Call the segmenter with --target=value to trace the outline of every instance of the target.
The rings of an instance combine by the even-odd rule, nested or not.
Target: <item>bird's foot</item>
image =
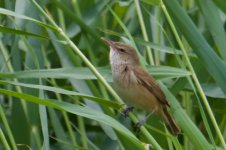
[[[143,119],[137,123],[135,125],[135,131],[138,132],[139,132],[141,127],[145,124],[148,119],[155,111],[155,109],[150,113]]]
[[[135,124],[134,128],[135,132],[140,132],[140,128],[145,124],[146,120],[147,119],[144,119]]]
[[[135,107],[128,107],[124,109],[121,113],[125,118],[128,117],[129,112],[132,112],[134,108]]]

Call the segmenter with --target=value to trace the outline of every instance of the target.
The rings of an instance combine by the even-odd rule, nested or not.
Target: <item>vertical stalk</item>
[[[78,117],[78,126],[81,132],[81,136],[82,146],[88,149],[87,137],[86,136],[86,131],[85,127],[84,120],[82,117]]]
[[[139,1],[140,0],[134,0],[138,16],[139,21],[140,23],[141,29],[143,36],[144,40],[148,42],[149,40],[146,29],[143,17],[140,6]],[[149,60],[151,65],[154,65],[154,63],[152,51],[150,47],[148,46],[146,46],[148,57]]]
[[[177,41],[181,50],[182,50],[184,56],[187,63],[189,69],[191,73],[192,78],[194,81],[196,87],[203,101],[204,105],[206,108],[208,114],[213,125],[215,130],[216,130],[216,133],[218,136],[224,149],[226,149],[226,147],[224,139],[218,126],[214,116],[207,99],[201,86],[196,75],[196,74],[190,61],[186,51],[179,36],[173,23],[165,6],[162,1],[161,6],[161,7],[165,15],[167,20],[169,23]]]
[[[3,44],[1,40],[0,41],[0,49],[1,49],[4,60],[6,63],[7,69],[8,67],[9,72],[12,72],[13,74],[14,70],[11,63],[9,63],[11,62],[6,60],[9,58],[10,58],[6,49]],[[25,113],[27,120],[28,118],[28,113],[27,106],[26,102],[22,101],[21,101],[24,113]],[[16,90],[20,93],[22,93],[22,89],[18,86],[16,86]],[[16,79],[12,79],[16,82],[18,82],[18,80]]]
[[[31,131],[33,138],[34,136],[34,141],[36,142],[37,148],[38,149],[42,149],[42,143],[41,139],[42,139],[39,133],[40,133],[37,126],[33,126],[32,129],[32,131]]]
[[[66,112],[62,111],[64,112],[62,112],[65,123],[68,130],[69,135],[71,140],[74,147],[77,147],[78,146],[76,141],[76,137],[74,133],[71,125],[70,120]],[[56,96],[58,101],[62,101],[62,98],[60,94],[58,93],[56,93]],[[56,87],[57,87],[57,85],[55,81],[56,80],[51,80],[53,85]]]
[[[5,150],[10,150],[10,147],[3,133],[1,127],[0,129],[0,140],[1,140],[3,145],[5,148]]]
[[[59,21],[61,27],[65,32],[66,27],[65,29],[65,21],[63,13],[61,9],[57,8],[57,10]],[[59,1],[61,0],[57,0]]]
[[[156,24],[155,24],[153,29],[155,30],[152,30],[153,34],[153,41],[158,44],[161,45],[161,30],[160,26],[162,21],[161,20],[161,11],[159,7],[156,7],[154,11],[155,11],[155,16],[154,14],[155,18],[154,16],[154,22],[156,22]],[[155,65],[160,65],[160,51],[154,51]]]
[[[1,105],[0,106],[0,113],[1,119],[6,131],[9,138],[9,140],[11,144],[13,150],[17,150],[17,146],[15,141],[13,137],[13,135],[10,128],[5,115],[3,109]],[[2,134],[3,134],[3,135],[1,135],[3,137],[1,137],[3,144],[7,144],[7,145],[4,146],[7,147],[8,144],[5,140],[5,138],[4,134],[2,133],[2,131],[0,127],[1,133]]]

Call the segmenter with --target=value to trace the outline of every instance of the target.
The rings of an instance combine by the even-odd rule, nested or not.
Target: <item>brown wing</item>
[[[134,73],[137,78],[139,84],[140,84],[150,91],[161,103],[166,105],[169,106],[169,104],[163,92],[158,84],[152,76],[145,71],[144,70],[143,68],[139,67],[134,67],[133,69]]]

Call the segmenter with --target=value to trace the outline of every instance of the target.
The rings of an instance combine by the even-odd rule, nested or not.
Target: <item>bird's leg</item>
[[[125,108],[121,113],[125,118],[128,117],[129,112],[132,112],[134,108],[135,107],[130,106],[130,107]]]
[[[151,110],[153,111],[146,116],[145,117],[145,118],[141,120],[137,123],[135,125],[135,131],[138,132],[140,131],[141,126],[143,126],[148,119],[156,110],[156,109],[153,110]]]

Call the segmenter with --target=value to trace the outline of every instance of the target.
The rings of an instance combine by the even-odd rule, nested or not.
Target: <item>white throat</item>
[[[118,52],[111,47],[110,48],[110,62],[112,66],[115,65],[129,65],[129,61]]]

